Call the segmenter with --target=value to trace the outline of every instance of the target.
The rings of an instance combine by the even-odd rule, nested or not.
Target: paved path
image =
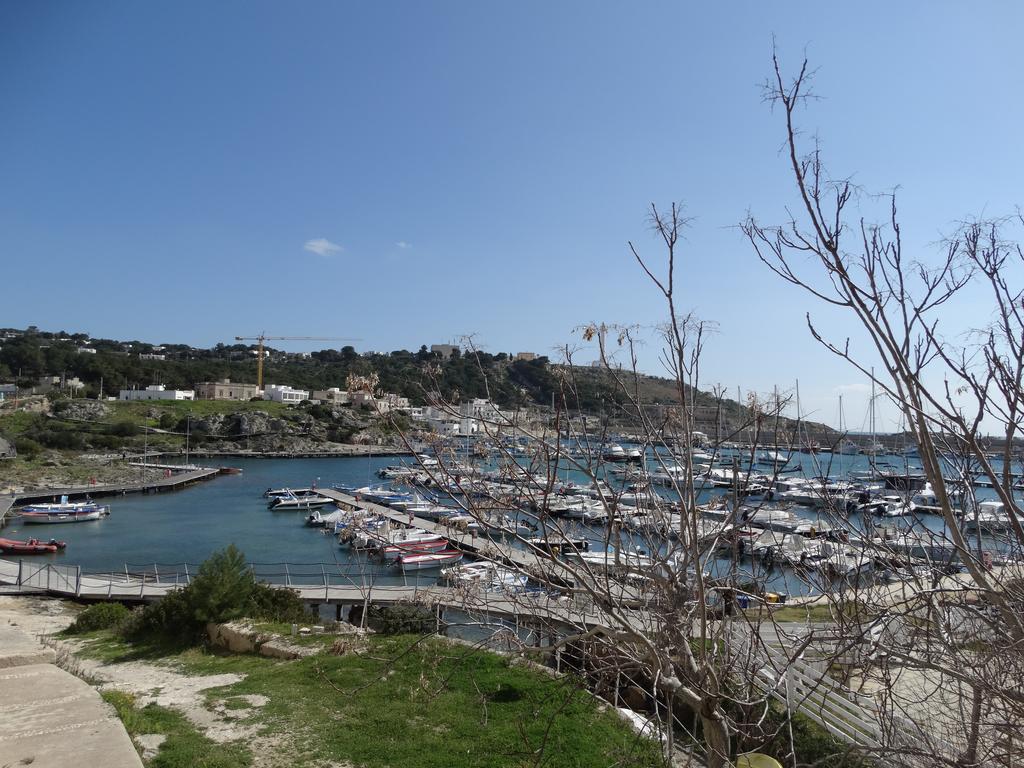
[[[35,768],[68,768],[75,765],[109,768],[142,768],[142,762],[123,725],[114,712],[91,686],[53,664],[54,653],[23,632],[12,627],[0,627],[0,766],[31,766]]]

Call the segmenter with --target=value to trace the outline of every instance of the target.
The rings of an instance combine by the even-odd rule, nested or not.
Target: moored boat
[[[463,553],[457,550],[442,550],[434,553],[414,553],[402,555],[397,559],[402,572],[432,569],[452,565],[462,560]]]
[[[62,541],[51,539],[45,542],[34,538],[24,541],[0,538],[0,553],[5,554],[50,554],[65,549],[66,543]]]
[[[19,513],[24,524],[51,524],[93,521],[110,514],[109,507],[91,502],[68,502],[64,496],[60,503],[37,504],[23,507]]]
[[[413,543],[404,543],[386,546],[379,551],[384,560],[395,560],[405,556],[420,554],[434,553],[448,550],[450,545],[447,540],[439,538],[437,540],[431,541],[424,541]]]

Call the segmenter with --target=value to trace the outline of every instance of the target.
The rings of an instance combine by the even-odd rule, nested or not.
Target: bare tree
[[[825,680],[803,678],[790,690],[789,669],[801,665],[815,633],[793,634],[764,604],[782,584],[805,586],[811,575],[752,559],[754,537],[775,535],[746,521],[763,507],[766,490],[781,477],[779,464],[765,474],[752,469],[761,448],[790,453],[800,439],[801,424],[782,415],[791,405],[790,394],[750,395],[746,403],[727,402],[723,390],[701,391],[701,356],[712,325],[679,309],[680,240],[686,221],[678,204],[664,210],[651,206],[649,221],[664,254],[653,259],[631,242],[630,252],[664,301],[668,319],[656,332],[674,391],[673,404],[653,404],[646,399],[638,354],[643,329],[593,323],[580,328],[583,340],[598,343],[598,365],[575,366],[573,350],[566,348],[550,410],[540,419],[438,396],[439,386],[429,386],[433,413],[480,426],[472,442],[488,460],[477,465],[477,450],[460,450],[462,439],[433,440],[430,461],[421,460],[415,482],[439,493],[458,511],[443,518],[461,545],[495,566],[491,574],[471,583],[455,579],[462,624],[491,625],[495,615],[514,622],[500,636],[508,649],[577,673],[590,689],[615,704],[643,710],[664,744],[665,761],[678,762],[686,753],[714,768],[729,765],[735,754],[781,738],[796,761],[790,722],[778,716],[780,703],[799,710]],[[584,393],[599,385],[605,396],[599,414],[580,409]],[[634,462],[613,450],[621,434],[637,446]],[[698,445],[716,459],[730,455],[726,465],[700,464]],[[711,422],[715,434],[706,441],[695,425]],[[846,651],[830,647],[821,653],[820,665],[829,666],[829,655]],[[824,521],[810,524],[811,536],[828,530]],[[700,503],[717,490],[719,504]],[[520,578],[529,579],[530,590],[519,589]],[[742,504],[756,494],[761,501]]]
[[[855,595],[843,609],[854,618],[845,631],[871,637],[870,659],[861,659],[862,683],[873,683],[882,711],[917,730],[920,738],[891,743],[905,755],[956,766],[1015,764],[1013,734],[1024,717],[1024,622],[1020,558],[1024,539],[1017,497],[1022,484],[1013,466],[1019,459],[1024,351],[1024,320],[1020,283],[1021,247],[1006,237],[1021,217],[962,223],[934,259],[906,254],[894,194],[887,195],[887,220],[874,224],[852,213],[861,192],[845,179],[829,176],[816,141],[804,151],[796,113],[811,94],[808,62],[789,80],[774,57],[774,74],[765,87],[765,99],[782,114],[785,125],[786,149],[799,204],[782,226],[767,226],[750,216],[742,228],[760,259],[779,277],[855,321],[870,348],[860,351],[852,341],[826,338],[808,312],[807,324],[812,337],[874,382],[900,410],[920,454],[924,476],[935,496],[928,512],[935,524],[925,525],[924,513],[906,515],[897,550],[906,556],[908,537],[916,536],[921,550],[915,554],[965,569],[962,577],[911,579],[872,597],[874,610],[866,610],[865,595]],[[992,312],[974,328],[949,327],[948,307],[969,299],[974,307],[989,306]],[[873,539],[877,554],[893,553],[898,540]],[[995,429],[998,441],[987,440],[982,431]]]

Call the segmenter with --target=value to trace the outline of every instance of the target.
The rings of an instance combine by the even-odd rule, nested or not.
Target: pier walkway
[[[221,473],[220,468],[200,468],[192,471],[184,472],[154,480],[131,483],[104,484],[28,490],[10,497],[12,506],[35,502],[46,502],[66,495],[70,499],[89,497],[99,497],[141,493],[145,494],[180,489],[200,481],[212,478]]]
[[[416,603],[435,610],[440,618],[444,609],[517,620],[557,622],[565,625],[592,628],[607,627],[607,616],[590,600],[541,592],[510,594],[488,591],[476,585],[444,586],[431,579],[422,583],[414,579],[409,583],[383,583],[374,575],[354,576],[337,572],[329,565],[281,565],[274,565],[272,586],[294,589],[303,601],[311,605],[362,606]],[[170,591],[185,586],[196,571],[187,566],[165,567],[162,573],[157,565],[143,573],[130,571],[127,565],[124,572],[97,574],[83,573],[80,566],[69,566],[23,560],[0,560],[0,584],[11,588],[10,594],[43,594],[87,600],[114,600],[132,602],[150,602],[162,598]],[[637,631],[653,632],[657,629],[655,613],[646,611],[620,611]],[[261,574],[254,565],[254,573],[259,580],[267,580],[265,568]]]
[[[393,522],[408,526],[413,526],[444,537],[460,550],[480,558],[529,570],[550,569],[553,560],[548,556],[542,556],[527,550],[514,548],[503,542],[497,541],[485,533],[476,535],[464,533],[445,525],[414,516],[410,519],[409,515],[384,506],[369,502],[339,491],[328,489],[318,489],[318,493],[350,507],[360,508],[389,519]]]

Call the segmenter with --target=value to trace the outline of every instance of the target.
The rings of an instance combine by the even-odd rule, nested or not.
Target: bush
[[[120,421],[109,426],[107,429],[108,434],[120,437],[132,437],[139,434],[139,427],[131,421]]]
[[[102,435],[90,435],[88,439],[89,444],[94,448],[103,448],[111,450],[116,450],[122,448],[122,440],[112,435],[100,434]]]
[[[794,712],[791,716],[793,752],[800,763],[826,765],[830,768],[871,768],[874,764],[867,758],[850,752],[850,746],[839,740],[825,729],[799,712]],[[783,727],[786,720],[786,713],[777,705],[773,703],[768,712],[763,727],[767,730],[774,730],[777,735],[765,744],[759,750],[785,763],[790,760],[787,729]]]
[[[19,437],[14,440],[14,445],[19,457],[27,459],[32,459],[38,456],[44,448],[38,441],[25,437]]]
[[[60,429],[53,429],[49,430],[40,430],[35,436],[42,445],[53,449],[72,450],[80,450],[84,448],[85,444],[82,435],[75,431]]]
[[[186,588],[173,591],[159,601],[134,614],[122,627],[122,635],[131,640],[161,640],[176,643],[192,643],[202,638],[207,623],[221,623],[244,617],[284,623],[301,622],[308,618],[308,613],[297,592],[257,583],[241,551],[232,544],[214,554],[202,564],[196,576]]]
[[[159,423],[159,427],[162,429],[171,430],[177,426],[179,420],[172,412],[165,412],[160,416]]]
[[[413,634],[419,635],[433,632],[436,625],[436,617],[431,610],[422,606],[410,605],[394,605],[385,607],[371,606],[367,617],[369,625],[375,630],[384,635]]]
[[[244,615],[250,606],[256,583],[241,551],[233,543],[223,550],[216,552],[201,565],[198,573],[185,591],[189,594],[195,621],[201,625],[213,622],[231,621]]]
[[[300,598],[297,591],[290,589],[272,587],[262,583],[257,583],[252,593],[250,611],[249,615],[253,618],[278,623],[301,623],[307,621],[310,617],[309,610]]]
[[[124,605],[120,603],[109,603],[105,602],[89,606],[79,614],[73,624],[67,628],[66,634],[81,634],[103,629],[118,628],[125,624],[131,615],[131,611]]]
[[[159,639],[171,643],[192,644],[200,635],[202,627],[196,625],[193,619],[187,589],[169,591],[165,597],[154,603],[149,604],[142,610],[133,612],[120,628],[120,632],[125,638],[134,641]]]

